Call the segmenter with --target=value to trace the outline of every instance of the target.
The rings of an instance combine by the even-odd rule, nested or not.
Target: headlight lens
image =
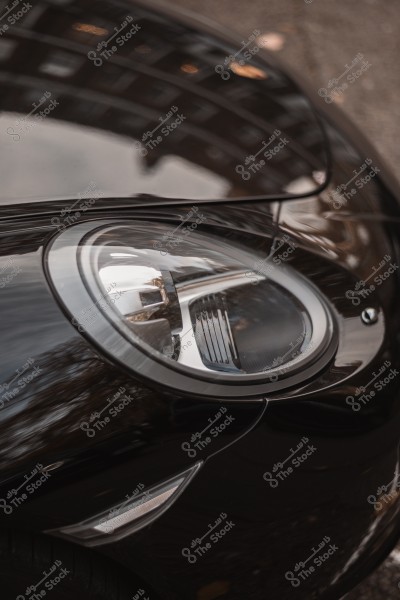
[[[319,370],[332,356],[335,349],[334,320],[323,298],[309,282],[288,266],[276,265],[271,261],[264,261],[255,269],[257,256],[245,249],[214,236],[192,232],[190,236],[180,238],[173,225],[151,222],[128,221],[87,223],[70,228],[55,239],[48,253],[49,274],[59,298],[73,318],[73,323],[116,360],[121,361],[136,373],[164,386],[195,394],[231,398],[258,395],[297,383]]]

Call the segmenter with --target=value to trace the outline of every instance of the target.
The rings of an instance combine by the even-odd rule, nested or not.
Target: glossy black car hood
[[[323,187],[328,171],[324,132],[309,103],[294,82],[264,61],[262,32],[254,29],[246,40],[223,41],[169,17],[128,2],[70,0],[38,2],[20,18],[9,21],[13,14],[4,11],[0,41],[0,79],[2,90],[0,101],[0,205],[93,197],[102,198],[179,199],[203,201],[248,198],[275,198],[305,196]]]

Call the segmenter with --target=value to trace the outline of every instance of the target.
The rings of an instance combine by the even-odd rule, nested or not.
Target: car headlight
[[[175,225],[135,220],[109,221],[84,223],[68,229],[53,239],[47,253],[48,275],[60,302],[64,306],[74,325],[113,360],[121,363],[139,377],[177,391],[202,396],[233,399],[258,396],[299,383],[318,372],[332,357],[336,347],[335,322],[324,298],[308,280],[288,265],[277,265],[271,260],[261,260],[252,251],[210,234],[196,232],[180,237]]]

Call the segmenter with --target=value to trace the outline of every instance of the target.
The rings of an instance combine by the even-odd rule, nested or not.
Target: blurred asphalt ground
[[[400,146],[398,141],[400,117],[400,71],[397,61],[400,55],[400,0],[290,0],[201,0],[169,0],[170,4],[186,8],[215,21],[236,32],[246,41],[254,29],[258,29],[264,34],[269,34],[267,48],[277,53],[284,61],[304,77],[316,95],[319,88],[326,87],[330,79],[340,76],[359,52],[372,66],[343,93],[338,103],[343,111],[362,129],[399,180]],[[383,565],[346,597],[346,600],[396,600],[400,598],[400,544]]]
[[[400,146],[398,142],[400,115],[400,71],[397,61],[400,55],[400,0],[295,0],[201,0],[167,0],[168,4],[183,7],[214,21],[238,33],[246,41],[255,28],[271,36],[266,48],[274,51],[287,64],[304,77],[311,91],[326,87],[330,79],[340,76],[359,52],[372,65],[357,81],[350,85],[338,102],[341,108],[367,135],[399,180]]]

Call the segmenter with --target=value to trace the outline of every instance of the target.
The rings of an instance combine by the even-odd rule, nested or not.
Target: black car
[[[161,4],[120,0],[15,0],[2,5],[0,16],[0,333],[1,598],[7,600],[67,599],[86,600],[338,599],[375,568],[389,553],[399,537],[399,343],[399,189],[372,148],[334,107],[334,99],[369,66],[358,54],[344,75],[309,98],[302,84],[265,51],[262,31],[254,30],[242,41]]]

